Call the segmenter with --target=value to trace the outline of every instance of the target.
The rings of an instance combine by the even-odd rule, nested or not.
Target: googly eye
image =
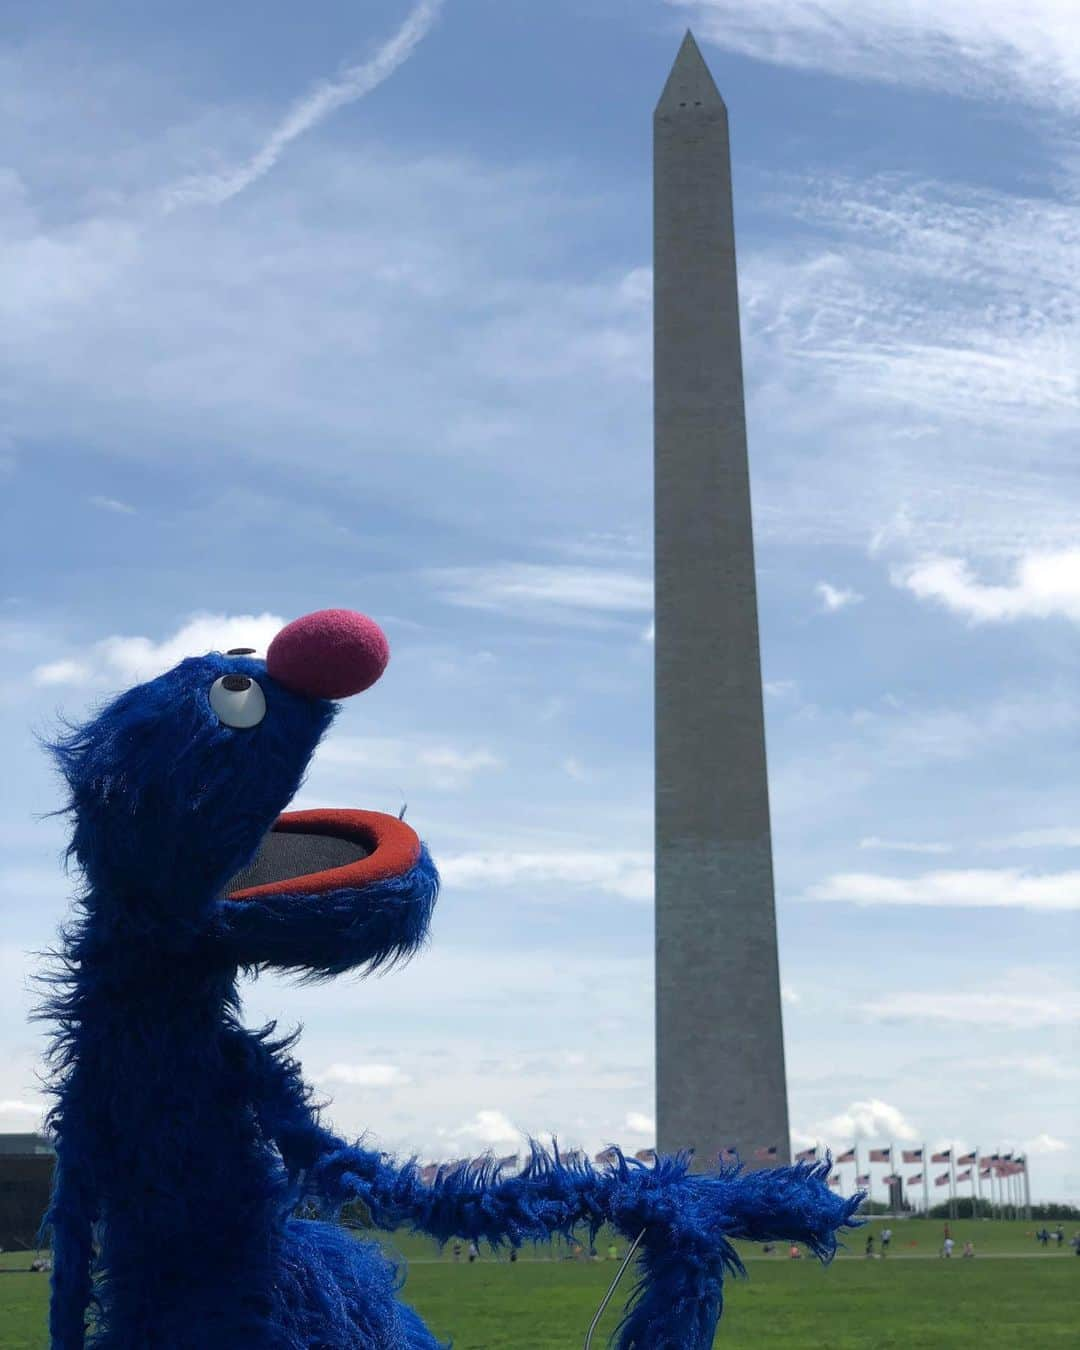
[[[266,715],[266,703],[264,694],[257,682],[245,675],[226,675],[216,680],[209,691],[209,700],[211,707],[223,724],[238,729],[247,729],[258,725]]]

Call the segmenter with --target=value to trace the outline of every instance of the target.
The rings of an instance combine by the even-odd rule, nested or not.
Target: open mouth
[[[254,859],[231,878],[224,890],[228,900],[240,901],[275,895],[315,896],[338,890],[356,890],[377,881],[404,874],[418,863],[421,843],[413,829],[395,816],[370,811],[335,809],[283,812],[265,837]]]

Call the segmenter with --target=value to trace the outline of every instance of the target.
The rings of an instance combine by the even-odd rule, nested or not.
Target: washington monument
[[[692,1146],[698,1167],[711,1166],[722,1149],[735,1148],[745,1163],[789,1161],[789,1141],[738,304],[727,110],[692,36],[688,30],[654,113],[654,224],[656,925],[657,1147],[663,1153]]]

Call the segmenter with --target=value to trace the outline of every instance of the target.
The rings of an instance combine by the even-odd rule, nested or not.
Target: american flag
[[[613,1147],[609,1147],[596,1154],[594,1160],[598,1165],[606,1165],[614,1163],[618,1160],[618,1151]]]
[[[981,1164],[979,1169],[980,1177],[991,1177],[993,1170],[993,1165],[987,1162],[982,1164]]]
[[[921,1163],[923,1159],[923,1152],[921,1148],[912,1150],[902,1150],[902,1160],[904,1164]]]
[[[907,1185],[910,1186],[923,1185],[923,1175],[921,1172],[911,1176],[907,1180]]]
[[[817,1153],[816,1146],[799,1151],[795,1156],[795,1162],[804,1162],[816,1160]]]
[[[996,1175],[1005,1177],[1019,1174],[1024,1171],[1024,1167],[1022,1163],[1016,1162],[1002,1162],[995,1165],[995,1171]]]
[[[871,1149],[869,1155],[869,1160],[871,1163],[876,1162],[882,1162],[887,1163],[891,1162],[891,1147],[885,1148]]]
[[[423,1182],[430,1185],[435,1179],[439,1171],[439,1164],[432,1163],[425,1166],[421,1169],[420,1175]]]
[[[738,1154],[736,1148],[732,1147],[728,1147],[721,1150],[718,1156],[720,1163],[725,1164],[734,1163],[738,1163]]]
[[[656,1161],[656,1150],[649,1148],[637,1150],[634,1156],[636,1160],[645,1163],[650,1163]]]
[[[849,1163],[854,1163],[856,1159],[855,1149],[853,1148],[839,1155],[836,1160],[837,1164]]]
[[[829,1178],[828,1185],[835,1187],[839,1187],[841,1184],[841,1177],[834,1175]]]
[[[957,1174],[956,1180],[958,1184],[972,1179],[972,1173],[970,1168]]]
[[[935,1186],[942,1186],[948,1184],[950,1178],[950,1174],[946,1172],[935,1178]]]
[[[519,1160],[517,1154],[503,1156],[497,1160],[497,1166],[503,1170],[516,1168]]]
[[[759,1147],[754,1149],[753,1156],[755,1160],[775,1160],[779,1152],[777,1146],[770,1146],[768,1147]]]
[[[931,1161],[935,1163],[949,1162],[951,1157],[951,1150],[945,1150],[931,1155]]]
[[[855,1179],[855,1184],[860,1187],[865,1186],[869,1186],[871,1183],[871,1175],[867,1173],[865,1174],[857,1175]]]
[[[1001,1160],[1001,1155],[997,1153],[994,1153],[983,1159],[984,1163],[995,1163]]]
[[[890,1174],[882,1177],[883,1184],[889,1185],[901,1182],[902,1179],[900,1175],[896,1174]]]
[[[957,1158],[957,1164],[960,1165],[974,1164],[976,1160],[976,1152],[972,1151]]]

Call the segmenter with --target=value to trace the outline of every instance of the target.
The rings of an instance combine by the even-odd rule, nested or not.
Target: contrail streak
[[[238,194],[270,170],[288,145],[340,108],[368,94],[393,73],[408,57],[429,31],[443,6],[444,0],[421,0],[394,36],[367,62],[347,68],[338,79],[321,83],[294,104],[258,151],[242,165],[218,173],[189,177],[163,190],[160,200],[161,209],[167,214],[185,205],[219,204]]]

